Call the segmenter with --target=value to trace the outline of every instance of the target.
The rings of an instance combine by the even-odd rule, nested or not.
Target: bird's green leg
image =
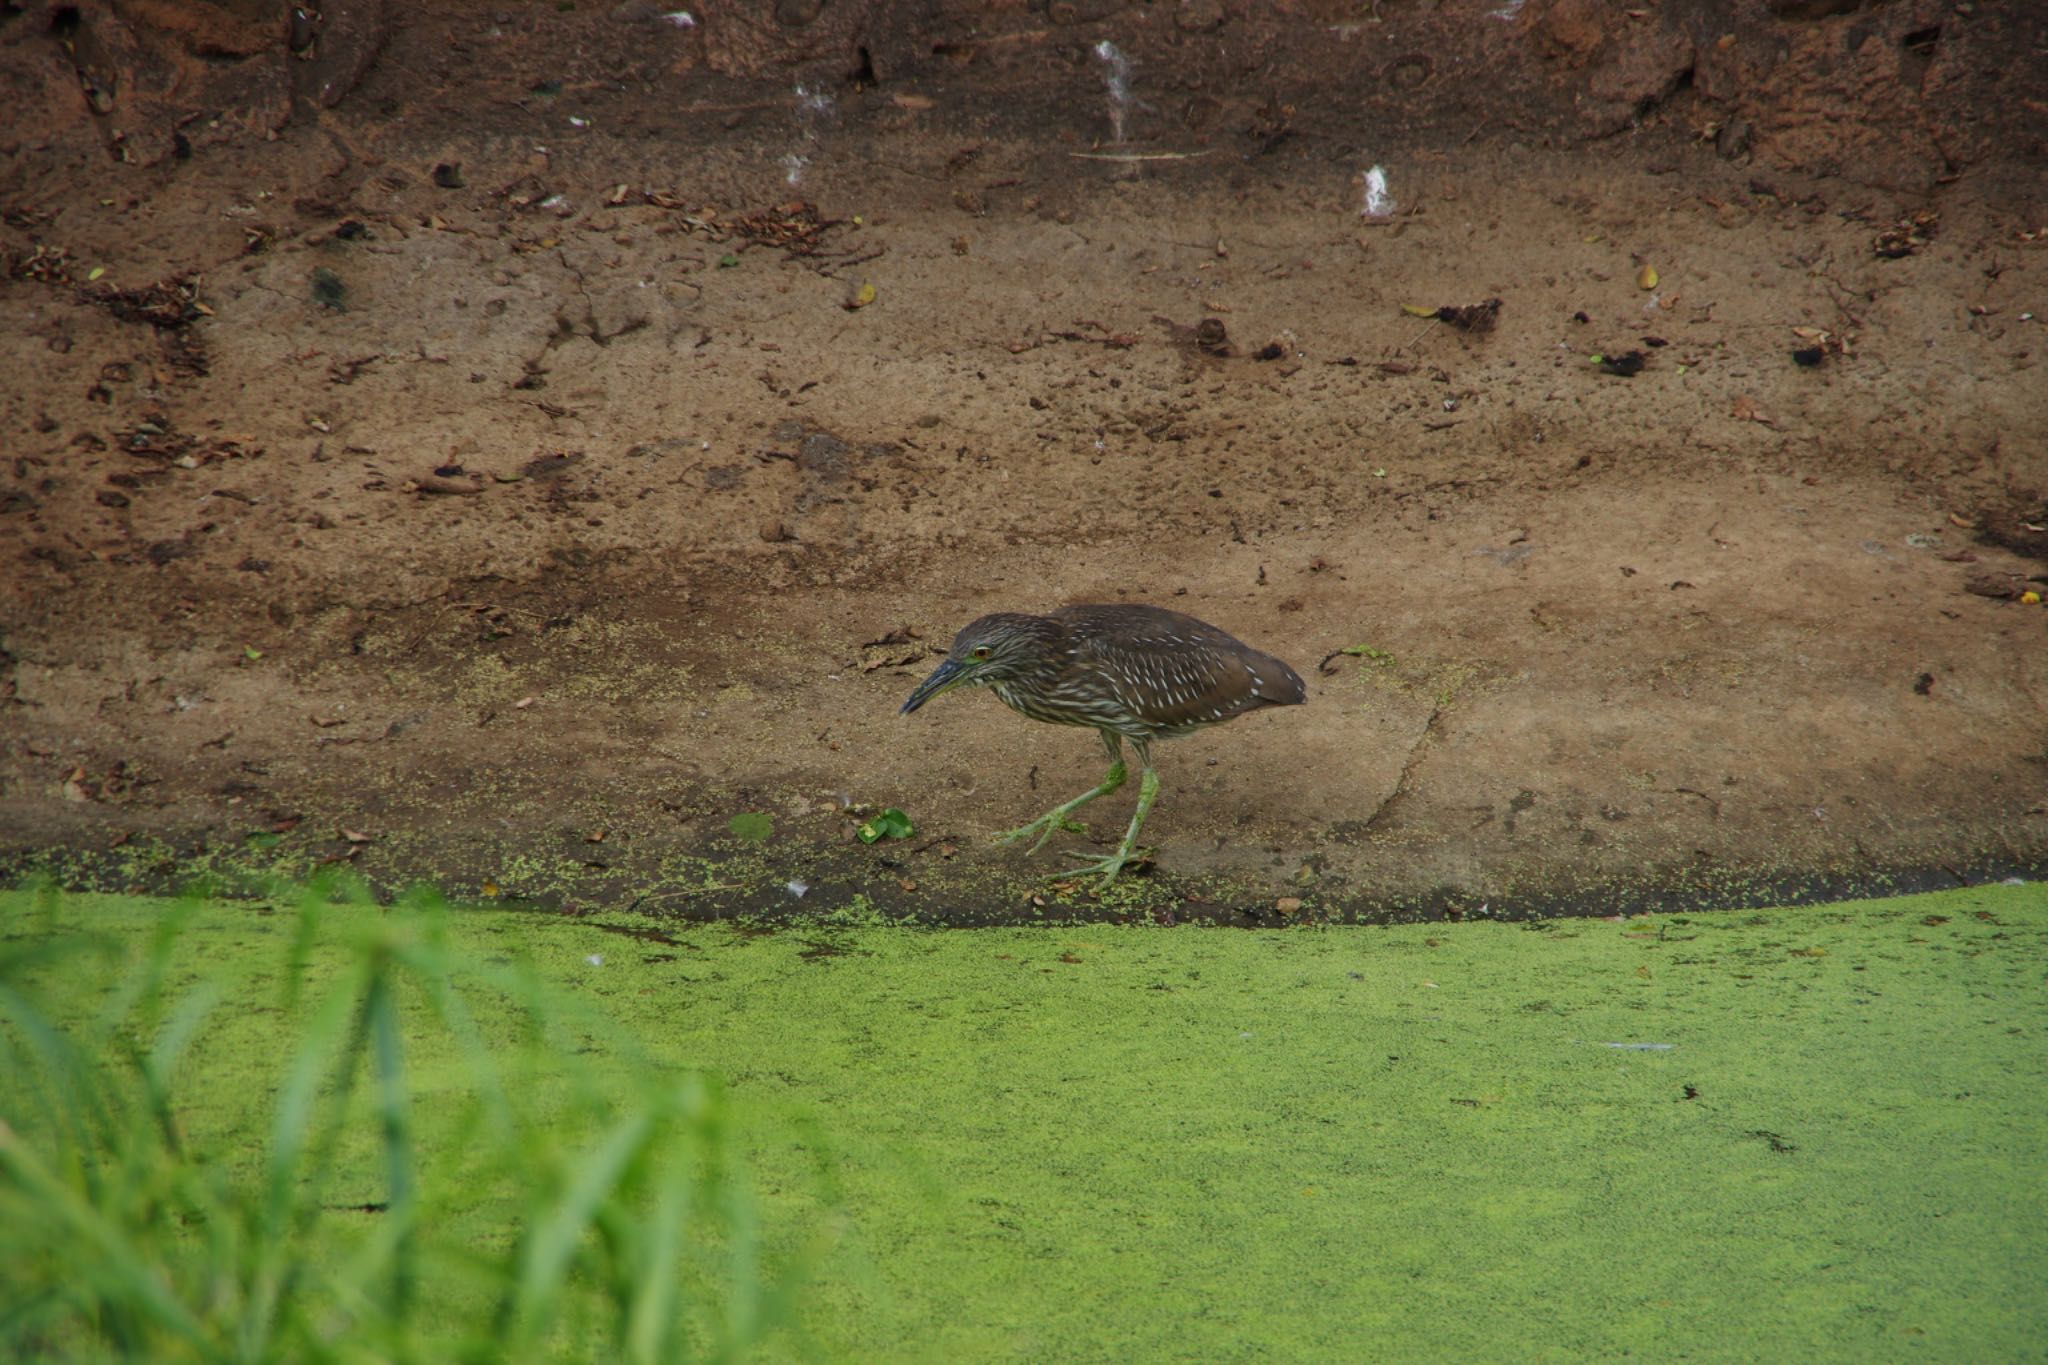
[[[1055,833],[1068,826],[1066,818],[1070,813],[1091,801],[1114,792],[1122,786],[1128,777],[1126,767],[1120,756],[1097,787],[1056,807],[1024,826],[999,836],[999,842],[1015,843],[1035,833],[1039,836],[1029,851],[1034,853]]]
[[[1136,851],[1139,831],[1158,795],[1160,784],[1156,771],[1148,762],[1142,771],[1138,801],[1131,823],[1121,844],[1115,853],[1089,858],[1085,865],[1063,874],[1067,876],[1102,873],[1101,888],[1107,889]]]

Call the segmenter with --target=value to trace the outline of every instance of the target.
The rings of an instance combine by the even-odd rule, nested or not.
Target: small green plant
[[[729,823],[732,833],[743,840],[755,843],[766,843],[773,834],[773,821],[768,815],[756,812],[748,812],[734,816]]]
[[[1340,655],[1356,657],[1376,666],[1383,667],[1393,667],[1396,662],[1395,656],[1389,651],[1367,644],[1358,644],[1338,650]]]
[[[857,833],[862,842],[871,844],[885,838],[909,838],[915,833],[915,826],[905,812],[897,808],[889,808],[859,826]]]
[[[729,1135],[729,1107],[714,1079],[657,1068],[604,1020],[576,1010],[521,968],[460,960],[445,944],[445,907],[425,893],[388,910],[319,888],[299,899],[274,1013],[279,1067],[263,1132],[221,1127],[219,1094],[193,1092],[187,1081],[222,1021],[203,946],[182,941],[189,908],[168,916],[137,960],[64,919],[52,894],[0,919],[0,1358],[178,1361],[505,1361],[599,1359],[644,1362],[740,1357],[789,1319],[796,1268],[776,1276],[762,1262],[755,1211]],[[630,1061],[600,1081],[573,1060],[594,1046]],[[437,1078],[431,1106],[419,1104],[413,1068],[422,1052]],[[489,1210],[492,1232],[476,1235],[477,1208]]]

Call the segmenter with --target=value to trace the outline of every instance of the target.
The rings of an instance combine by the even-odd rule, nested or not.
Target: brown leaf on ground
[[[1747,395],[1740,395],[1733,402],[1731,414],[1738,421],[1752,421],[1768,427],[1776,427],[1776,420],[1759,407],[1755,400]]]

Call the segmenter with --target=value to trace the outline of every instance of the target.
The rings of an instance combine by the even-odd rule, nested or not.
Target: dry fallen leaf
[[[894,106],[905,110],[918,111],[928,110],[934,107],[935,101],[929,97],[901,92],[892,95],[891,101]]]
[[[343,828],[339,830],[340,837],[352,844],[360,844],[370,842],[375,836],[368,834]]]
[[[1756,404],[1755,400],[1746,395],[1741,395],[1734,400],[1730,414],[1737,420],[1753,421],[1765,426],[1774,427],[1776,422]]]

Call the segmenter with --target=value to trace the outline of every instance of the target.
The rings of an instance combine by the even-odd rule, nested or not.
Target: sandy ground
[[[1095,741],[960,694],[905,719],[895,709],[972,616],[1089,601],[1152,601],[1203,617],[1294,663],[1311,701],[1163,747],[1145,912],[1462,913],[1683,898],[1707,903],[2048,869],[2048,607],[2048,386],[2040,379],[2044,98],[2043,20],[2018,8],[1671,6],[1653,12],[1535,0],[1508,20],[1484,6],[1092,6],[704,8],[685,29],[653,6],[334,5],[310,39],[214,6],[29,6],[0,24],[0,74],[49,110],[11,131],[1,188],[0,819],[8,865],[126,883],[200,853],[247,847],[478,892],[618,899],[672,876],[732,884],[749,904],[873,902],[968,918],[1091,901],[1087,888],[1028,880],[1069,865],[987,842],[1100,776]],[[917,836],[867,848],[854,829],[878,807],[908,811]],[[1371,166],[1387,169],[1388,212],[1362,213]],[[1495,301],[1472,329],[1418,313]],[[734,839],[741,812],[774,820],[763,848]],[[1121,832],[1127,794],[1093,819],[1098,844]]]

